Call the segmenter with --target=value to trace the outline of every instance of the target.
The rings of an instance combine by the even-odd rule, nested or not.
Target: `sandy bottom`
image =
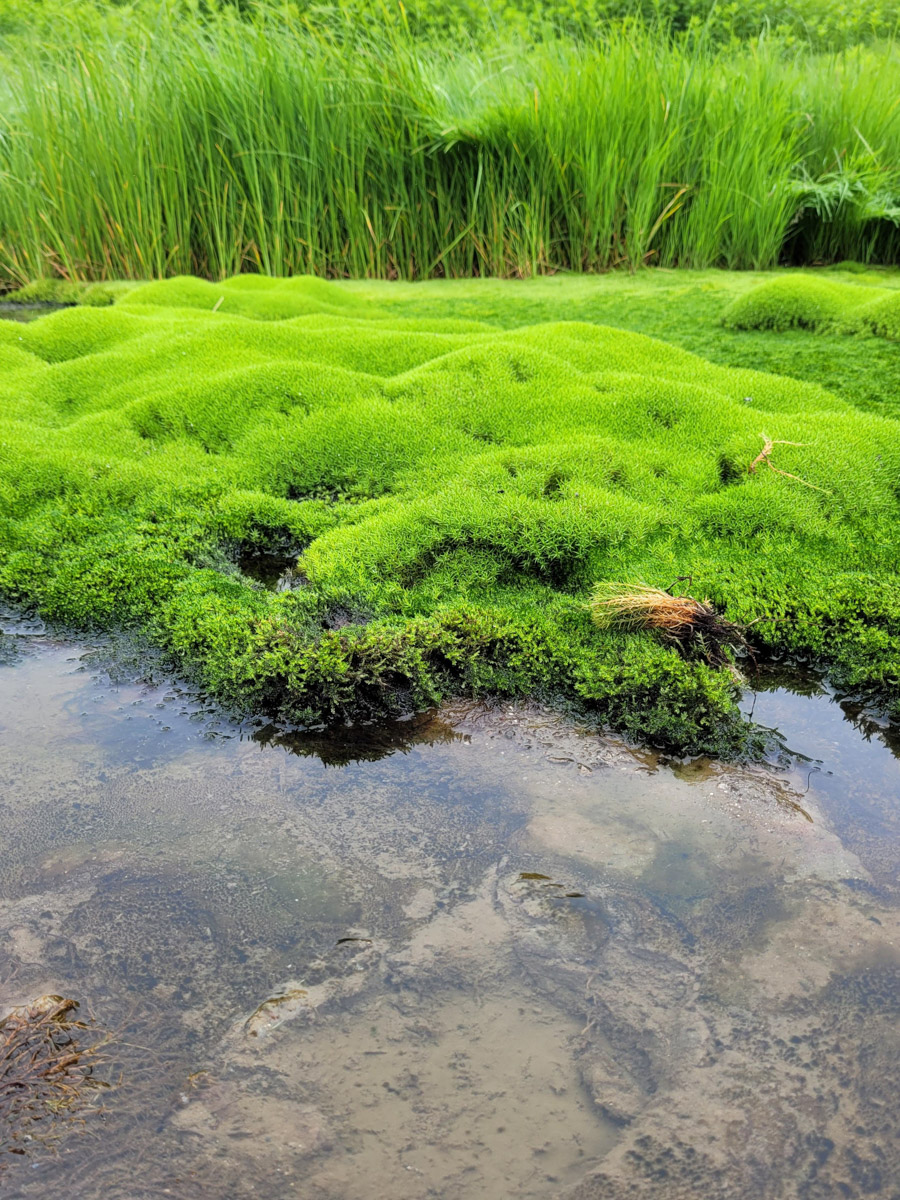
[[[246,736],[171,684],[115,684],[77,649],[17,624],[0,667],[0,1011],[48,991],[74,997],[112,1037],[104,1111],[63,1137],[55,1156],[37,1139],[24,1157],[0,1157],[5,1196],[122,1200],[301,1196],[313,1200],[545,1198],[624,1200],[824,1200],[898,1196],[900,945],[896,880],[898,764],[885,750],[865,810],[849,808],[837,774],[736,769],[704,761],[672,768],[534,708],[451,706],[440,713],[335,741]]]

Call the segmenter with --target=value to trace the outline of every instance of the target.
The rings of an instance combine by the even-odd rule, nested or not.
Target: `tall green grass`
[[[612,21],[635,19],[664,26],[676,34],[691,34],[701,29],[706,37],[720,43],[752,39],[764,34],[826,50],[837,50],[872,41],[895,37],[900,29],[900,0],[740,0],[582,0],[444,0],[231,0],[0,0],[0,36],[34,30],[44,37],[58,37],[60,25],[75,21],[82,27],[122,28],[135,14],[152,13],[161,6],[172,12],[204,18],[225,11],[249,16],[286,10],[321,27],[323,22],[387,23],[421,37],[469,40],[501,30],[528,39],[561,36],[593,39]]]
[[[406,278],[604,269],[645,264],[755,268],[786,259],[897,261],[900,249],[900,56],[888,45],[825,55],[764,40],[723,46],[704,36],[674,38],[634,22],[608,26],[597,40],[551,37],[529,42],[484,36],[467,44],[414,37],[401,22],[323,22],[264,8],[251,21],[229,11],[200,21],[166,7],[121,14],[111,25],[67,26],[50,42],[20,37],[6,42],[0,115],[0,279],[13,284],[52,274],[74,279],[133,278],[189,273],[219,278],[243,271]]]

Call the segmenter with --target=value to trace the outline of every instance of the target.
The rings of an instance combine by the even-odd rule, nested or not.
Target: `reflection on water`
[[[0,301],[0,320],[10,320],[24,323],[32,321],[46,314],[68,306],[53,304],[20,304]]]
[[[813,673],[799,669],[771,668],[758,672],[753,681],[753,690],[745,697],[744,710],[759,724],[779,731],[798,761],[797,774],[802,776],[801,791],[809,790],[820,799],[843,842],[865,857],[869,870],[885,881],[896,880],[900,866],[900,727],[870,710],[855,697],[842,697]]]
[[[279,591],[288,591],[303,584],[305,577],[295,566],[302,547],[296,544],[286,544],[278,553],[264,553],[254,548],[248,552],[239,554],[236,564],[242,573],[268,590]]]
[[[359,762],[374,762],[399,752],[408,753],[414,746],[443,744],[467,740],[468,736],[434,710],[402,718],[356,725],[344,725],[313,731],[286,731],[269,724],[253,730],[250,736],[262,746],[280,747],[298,756],[318,758],[325,766],[343,766]]]
[[[170,681],[113,684],[84,650],[17,622],[0,642],[0,1011],[47,993],[74,997],[113,1038],[106,1109],[52,1156],[39,1148],[0,1164],[6,1195],[29,1200],[58,1192],[79,1199],[302,1197],[313,1200],[523,1197],[596,1200],[893,1196],[898,1170],[896,1113],[900,965],[896,895],[900,766],[879,731],[866,742],[827,692],[758,691],[755,715],[812,762],[783,771],[741,770],[707,761],[670,767],[534,707],[458,705],[385,725],[299,735],[236,726]]]

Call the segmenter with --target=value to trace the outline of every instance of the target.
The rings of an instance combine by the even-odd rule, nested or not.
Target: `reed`
[[[800,261],[847,258],[895,262],[900,251],[900,120],[898,55],[890,44],[825,54],[773,39],[728,45],[635,22],[607,23],[594,39],[552,34],[531,40],[496,33],[441,41],[414,33],[399,20],[323,20],[266,6],[250,18],[227,9],[201,20],[167,4],[119,11],[115,21],[60,24],[53,37],[19,34],[0,43],[0,280],[12,285],[47,276],[75,279],[149,278],[187,272],[216,279],[244,271],[360,277],[518,276],[560,270],[599,271],[618,266],[768,267],[784,257]]]

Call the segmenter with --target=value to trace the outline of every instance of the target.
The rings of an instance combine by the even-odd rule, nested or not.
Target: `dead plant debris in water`
[[[707,598],[701,601],[643,584],[609,583],[598,584],[591,599],[590,608],[593,621],[599,628],[654,631],[675,646],[686,657],[700,657],[712,666],[733,668],[733,650],[740,650],[753,654],[746,637],[746,626],[729,621],[716,610]]]
[[[74,1127],[83,1124],[86,1112],[96,1104],[98,1093],[109,1085],[94,1075],[102,1060],[100,1052],[103,1043],[90,1020],[79,1020],[74,1015],[79,1006],[76,1001],[55,995],[45,995],[28,1004],[15,1008],[0,1020],[0,1155],[11,1154],[25,1155],[34,1144],[52,1145]]]

